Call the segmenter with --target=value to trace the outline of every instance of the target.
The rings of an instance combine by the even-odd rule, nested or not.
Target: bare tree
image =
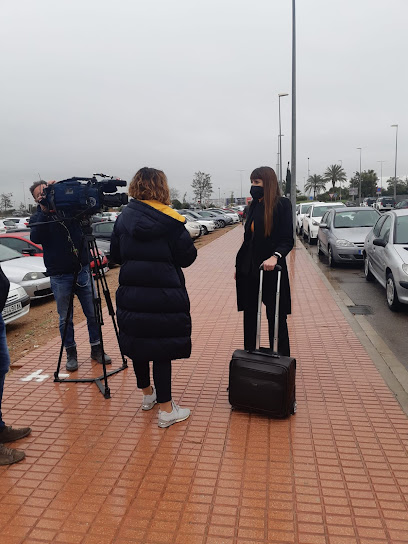
[[[3,193],[1,194],[0,195],[0,209],[4,211],[4,212],[9,209],[12,208],[12,201],[11,199],[13,195],[12,193]]]
[[[213,192],[212,184],[210,175],[199,171],[200,172],[196,172],[192,184],[192,186],[196,201],[201,204],[208,200]]]
[[[169,188],[170,192],[170,200],[172,201],[178,199],[179,199],[179,191],[176,189],[171,187]]]

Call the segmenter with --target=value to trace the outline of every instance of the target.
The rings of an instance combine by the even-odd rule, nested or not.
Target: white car
[[[13,220],[7,219],[1,219],[0,222],[0,233],[4,233],[7,231],[11,230],[15,230],[17,229],[16,224]]]
[[[231,210],[226,209],[210,208],[209,207],[208,211],[212,211],[219,212],[228,216],[232,218],[233,223],[240,223],[240,219],[239,215],[235,212]]]
[[[395,206],[395,202],[393,198],[394,197],[379,197],[374,204],[374,208],[375,208],[380,211],[384,211],[393,209]]]
[[[0,244],[0,261],[3,272],[9,280],[23,287],[31,299],[41,298],[52,295],[50,279],[46,274],[46,269],[42,257],[35,256],[23,256],[16,251]]]
[[[389,308],[394,311],[398,310],[402,303],[408,305],[408,209],[400,209],[388,212],[381,216],[367,236],[364,243],[364,273],[367,281],[377,280],[386,290],[386,299]]]
[[[7,324],[12,322],[27,314],[30,309],[30,298],[27,294],[24,288],[13,282],[10,282],[10,287],[7,299],[2,314],[4,322]]]
[[[302,235],[303,233],[303,219],[308,210],[312,204],[316,204],[320,202],[308,202],[301,203],[297,206],[296,215],[296,231],[298,235]]]
[[[321,221],[323,215],[329,210],[334,207],[345,207],[344,203],[333,203],[328,202],[324,203],[313,203],[303,218],[303,237],[307,239],[309,244],[312,244],[317,238],[319,225]]]
[[[28,228],[30,217],[6,217],[8,218],[4,218],[4,220],[11,221],[15,223],[15,227],[19,229],[23,229]]]
[[[214,231],[216,227],[214,221],[210,219],[201,218],[200,216],[196,217],[190,213],[186,212],[181,212],[181,216],[182,215],[188,219],[189,219],[196,222],[200,225],[201,225],[203,232],[203,234],[207,234]]]
[[[186,220],[185,227],[189,233],[192,239],[196,239],[197,238],[201,235],[201,227],[199,223],[186,217]]]

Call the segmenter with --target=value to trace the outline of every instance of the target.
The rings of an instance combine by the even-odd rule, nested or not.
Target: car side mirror
[[[22,254],[25,255],[34,256],[36,252],[35,248],[27,248],[22,250]]]
[[[375,238],[373,241],[373,245],[381,247],[386,247],[387,243],[388,242],[383,239],[379,238]]]
[[[320,222],[319,227],[323,229],[327,229],[328,227],[327,223],[321,223]]]

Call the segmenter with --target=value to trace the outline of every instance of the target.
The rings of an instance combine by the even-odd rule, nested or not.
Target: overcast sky
[[[1,90],[0,121],[0,192],[12,192],[15,204],[29,198],[28,186],[39,177],[48,180],[105,172],[129,180],[142,165],[163,169],[171,187],[192,196],[191,183],[196,170],[211,174],[215,196],[241,196],[241,174],[243,197],[249,194],[249,173],[260,164],[276,167],[278,142],[278,93],[291,93],[291,0],[0,0],[0,56]],[[362,169],[380,169],[379,161],[383,159],[383,182],[394,174],[395,130],[389,126],[398,122],[398,176],[408,176],[407,45],[408,0],[297,0],[297,182],[302,190],[309,159],[310,174],[322,174],[328,165],[341,162],[349,177],[360,167],[358,147],[362,147]],[[291,124],[291,96],[281,98],[282,128],[282,160],[284,167],[290,158]]]

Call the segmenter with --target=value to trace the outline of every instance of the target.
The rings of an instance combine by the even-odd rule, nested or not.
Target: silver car
[[[366,238],[364,246],[364,271],[367,281],[377,280],[386,290],[386,298],[389,309],[397,311],[402,303],[408,304],[408,209],[401,209],[385,213],[377,222]]]
[[[326,211],[319,226],[317,240],[317,246],[318,254],[324,254],[328,256],[329,266],[334,267],[336,263],[345,262],[352,262],[363,261],[364,241],[367,235],[380,217],[380,213],[370,207],[351,207],[347,208],[333,208]]]
[[[35,257],[29,256],[25,257],[16,251],[0,244],[0,261],[3,272],[9,280],[23,287],[31,299],[36,299],[52,295],[50,283],[50,278],[46,276],[46,269],[42,257]]]

